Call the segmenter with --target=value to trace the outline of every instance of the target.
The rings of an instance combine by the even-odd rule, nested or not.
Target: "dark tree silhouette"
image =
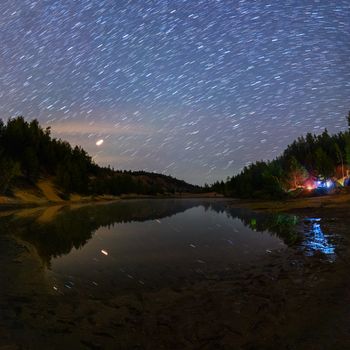
[[[42,129],[37,120],[27,121],[22,117],[8,119],[6,125],[0,118],[0,193],[8,192],[12,185],[17,181],[30,185],[34,185],[40,177],[52,177],[56,185],[62,192],[64,199],[71,193],[90,194],[94,195],[103,194],[109,194],[118,195],[126,193],[156,194],[182,192],[199,192],[200,188],[168,176],[140,171],[136,172],[126,171],[115,171],[109,167],[103,168],[94,163],[85,150],[77,146],[73,148],[68,142],[50,137],[50,128]]]
[[[265,162],[259,161],[246,167],[238,174],[232,177],[223,183],[219,182],[214,183],[211,188],[216,191],[224,194],[228,196],[234,196],[242,198],[274,198],[286,196],[290,190],[306,184],[308,180],[317,178],[324,179],[335,176],[338,170],[339,176],[343,177],[349,173],[350,163],[350,131],[337,133],[339,134],[330,135],[326,129],[319,135],[315,135],[308,133],[304,136],[300,137],[287,147],[281,156],[272,161]],[[350,111],[347,119],[350,130]]]

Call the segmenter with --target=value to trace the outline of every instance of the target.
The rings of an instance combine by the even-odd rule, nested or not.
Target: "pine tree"
[[[289,178],[291,182],[292,188],[296,188],[303,185],[308,176],[308,174],[306,170],[298,161],[293,155],[289,161]]]

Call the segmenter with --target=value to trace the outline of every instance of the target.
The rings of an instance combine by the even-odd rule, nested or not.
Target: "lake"
[[[101,344],[112,348],[115,331],[106,325],[108,337],[95,335],[91,341],[86,341],[87,334],[76,333],[70,326],[81,327],[82,321],[73,320],[76,312],[83,318],[85,313],[98,313],[92,302],[101,303],[100,310],[113,301],[118,304],[125,298],[140,298],[150,305],[151,313],[156,312],[152,299],[158,297],[159,304],[166,308],[175,303],[168,293],[180,293],[183,298],[214,295],[218,292],[221,297],[234,287],[239,289],[251,297],[260,288],[269,288],[267,283],[275,280],[282,284],[296,280],[303,283],[310,278],[321,279],[337,265],[339,258],[343,260],[345,248],[344,236],[334,231],[337,227],[332,220],[316,217],[305,217],[288,214],[273,214],[255,213],[245,209],[234,209],[226,200],[218,199],[207,200],[187,199],[156,199],[152,200],[129,200],[112,203],[67,207],[55,207],[27,209],[4,214],[0,217],[1,229],[2,270],[0,277],[5,283],[0,294],[3,303],[13,300],[16,308],[20,307],[15,320],[11,308],[7,305],[2,322],[9,338],[15,333],[20,341],[27,342],[26,332],[19,334],[19,329],[24,329],[43,313],[51,312],[47,317],[52,329],[59,330],[62,324],[66,324],[70,337],[64,340],[54,337],[57,347],[63,344],[94,348],[92,344]],[[128,321],[124,321],[123,342],[120,348],[129,348],[132,342],[129,337]],[[142,314],[142,323],[136,329],[144,327],[153,318],[139,310],[138,317]],[[185,312],[196,307],[186,299],[183,306]],[[218,312],[219,308],[212,299],[208,305],[214,302],[208,313]],[[107,319],[115,316],[111,307],[104,311]],[[254,309],[245,311],[244,317],[253,317]],[[72,304],[73,299],[78,310],[67,310]],[[98,324],[104,316],[100,315],[92,322]],[[32,329],[29,333],[31,337],[40,330]],[[62,322],[57,324],[58,317],[63,311]],[[242,305],[238,297],[233,306]],[[261,300],[252,302],[257,308]],[[4,336],[4,344],[12,343]],[[135,302],[128,300],[128,308]],[[203,287],[209,291],[203,296]],[[199,313],[192,322],[198,322]],[[40,322],[40,329],[47,327]],[[229,282],[231,287],[224,287]]]

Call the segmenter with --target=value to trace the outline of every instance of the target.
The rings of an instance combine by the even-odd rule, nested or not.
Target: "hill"
[[[54,201],[78,199],[84,196],[117,196],[129,194],[146,195],[151,195],[183,193],[199,193],[203,189],[170,176],[142,171],[127,171],[115,170],[109,167],[101,167],[95,163],[85,150],[78,146],[73,147],[67,142],[51,137],[50,127],[43,129],[37,120],[27,121],[22,117],[10,118],[5,124],[0,118],[0,195],[3,202],[12,202],[17,200],[27,202]]]

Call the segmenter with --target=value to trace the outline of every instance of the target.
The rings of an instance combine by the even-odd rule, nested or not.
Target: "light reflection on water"
[[[185,210],[166,217],[142,221],[122,222],[116,223],[108,227],[99,227],[83,247],[77,249],[73,248],[68,254],[51,258],[51,268],[54,273],[63,276],[76,276],[83,280],[97,283],[101,288],[105,285],[110,286],[108,281],[112,281],[121,288],[131,287],[136,284],[154,285],[158,283],[168,284],[180,279],[192,279],[205,274],[223,271],[233,265],[248,264],[260,257],[268,255],[274,250],[285,249],[286,245],[281,237],[272,234],[265,228],[260,227],[258,232],[252,229],[242,221],[223,210],[222,203],[217,207],[205,206],[194,202]],[[180,203],[174,202],[174,209]]]
[[[45,266],[63,279],[65,289],[76,289],[80,281],[88,281],[89,285],[95,286],[105,284],[109,288],[147,284],[152,281],[161,281],[165,283],[175,283],[182,278],[191,279],[195,276],[222,271],[233,266],[253,262],[257,258],[266,257],[274,251],[283,251],[287,246],[302,250],[307,257],[322,253],[330,262],[336,259],[338,237],[327,233],[319,218],[304,219],[294,215],[258,213],[245,209],[232,208],[224,200],[136,200],[105,205],[92,205],[71,210],[67,208],[58,209],[50,220],[42,220],[46,215],[28,217],[17,215],[15,219],[0,220],[0,226],[25,241],[32,245]]]
[[[324,233],[321,227],[321,218],[309,218],[305,220],[307,224],[307,230],[305,233],[305,239],[303,245],[305,248],[305,254],[309,256],[313,256],[317,252],[323,253],[327,256],[329,260],[335,260],[336,256],[335,251],[335,246],[330,240],[331,235]]]

